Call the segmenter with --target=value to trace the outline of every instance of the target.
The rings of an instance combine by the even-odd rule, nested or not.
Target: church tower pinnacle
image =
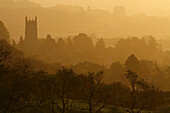
[[[33,42],[38,40],[37,26],[37,18],[36,16],[34,21],[34,19],[30,20],[29,21],[26,15],[25,20],[25,41]]]

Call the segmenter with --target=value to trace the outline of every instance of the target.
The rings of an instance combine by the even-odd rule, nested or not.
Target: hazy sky
[[[170,15],[170,0],[29,0],[31,1],[39,3],[44,6],[50,6],[60,4],[75,5],[79,5],[84,7],[91,6],[93,8],[97,8],[104,9],[112,11],[114,6],[116,5],[120,5],[124,6],[127,10],[128,13],[130,14],[143,13],[155,15]]]

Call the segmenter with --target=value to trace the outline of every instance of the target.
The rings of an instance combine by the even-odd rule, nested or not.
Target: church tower
[[[32,42],[36,42],[38,40],[37,27],[37,17],[35,17],[35,20],[31,19],[33,20],[28,20],[26,16],[25,19],[25,41]]]

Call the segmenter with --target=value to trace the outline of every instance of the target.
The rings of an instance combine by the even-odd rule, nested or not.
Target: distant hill
[[[73,35],[83,32],[87,34],[91,34],[94,33],[98,37],[104,36],[109,38],[112,37],[121,37],[136,36],[153,35],[157,37],[157,38],[170,36],[169,30],[170,28],[170,19],[167,17],[156,17],[152,16],[140,15],[127,16],[124,7],[116,7],[114,12],[107,11],[98,9],[91,9],[89,6],[86,10],[82,7],[78,6],[63,5],[59,5],[47,8],[35,3],[31,2],[27,0],[19,0],[15,2],[14,0],[0,0],[0,20],[3,21],[9,30],[12,39],[17,39],[18,41],[21,34],[24,38],[25,18],[26,14],[30,19],[37,15],[38,19],[38,30],[39,38],[44,38],[47,34],[51,34],[54,37]]]

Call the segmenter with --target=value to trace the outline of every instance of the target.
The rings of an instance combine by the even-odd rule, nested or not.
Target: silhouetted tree
[[[87,102],[88,107],[87,109],[89,113],[100,113],[102,110],[106,105],[106,103],[108,100],[110,92],[110,87],[109,87],[106,85],[102,84],[102,80],[103,72],[101,71],[97,73],[89,73],[87,77],[88,78],[85,78],[82,82],[82,86],[81,84],[83,96],[82,100],[84,100],[86,104]]]
[[[83,50],[87,51],[88,50],[89,51],[93,49],[94,49],[94,45],[93,44],[92,39],[85,34],[84,33],[80,33],[80,34],[74,37],[73,40],[74,47],[79,50],[81,50],[85,51]]]
[[[114,64],[113,62],[109,69],[110,74],[109,72],[110,77],[109,78],[115,81],[120,81],[118,82],[123,81],[123,77],[125,68],[124,68],[122,64],[118,62],[115,62]]]
[[[10,46],[6,40],[0,40],[0,71],[4,71],[5,69],[9,68],[11,62],[13,57],[14,57],[15,51],[15,49],[11,46]]]
[[[0,21],[0,41],[1,39],[5,39],[5,40],[9,41],[10,36],[8,31],[6,27],[4,26],[3,22]]]
[[[96,49],[103,51],[105,48],[105,43],[103,39],[104,38],[100,39],[99,39],[95,46]]]
[[[46,98],[48,103],[49,102],[51,109],[52,112],[54,113],[58,113],[58,112],[62,113],[66,113],[71,107],[73,102],[71,99],[74,95],[75,90],[74,88],[75,84],[74,81],[75,77],[75,73],[71,69],[63,67],[61,68],[63,69],[58,70],[55,76],[53,75],[52,75],[48,77],[43,80],[45,84],[43,87],[44,91],[44,95],[42,95],[45,100]]]
[[[65,113],[66,111],[67,110],[68,110],[71,105],[71,98],[73,91],[73,87],[74,83],[72,82],[74,78],[75,74],[72,69],[68,69],[63,67],[63,69],[58,71],[57,74],[58,91],[58,95],[57,93],[59,99],[59,103],[56,103],[56,105],[58,109],[61,113]],[[62,106],[59,105],[61,104]]]
[[[133,54],[130,56],[129,56],[125,63],[126,68],[129,70],[131,70],[137,72],[139,71],[139,62],[135,55]]]
[[[150,110],[152,106],[155,99],[156,95],[158,92],[158,88],[156,87],[152,84],[148,82],[143,79],[140,79],[136,73],[129,70],[128,70],[126,74],[125,75],[125,76],[129,82],[130,86],[130,90],[131,102],[131,113],[135,113],[135,108],[137,111],[137,113],[141,113],[144,109]]]
[[[13,64],[12,65],[8,71],[9,72],[2,73],[1,78],[2,82],[1,80],[0,89],[1,89],[0,98],[1,103],[0,106],[1,111],[4,113],[13,112],[11,113],[16,112],[23,111],[23,110],[34,106],[34,100],[32,100],[32,91],[29,83],[31,79],[30,80],[33,71],[34,71],[31,65],[26,59],[16,58],[14,59],[13,60],[11,64]]]

